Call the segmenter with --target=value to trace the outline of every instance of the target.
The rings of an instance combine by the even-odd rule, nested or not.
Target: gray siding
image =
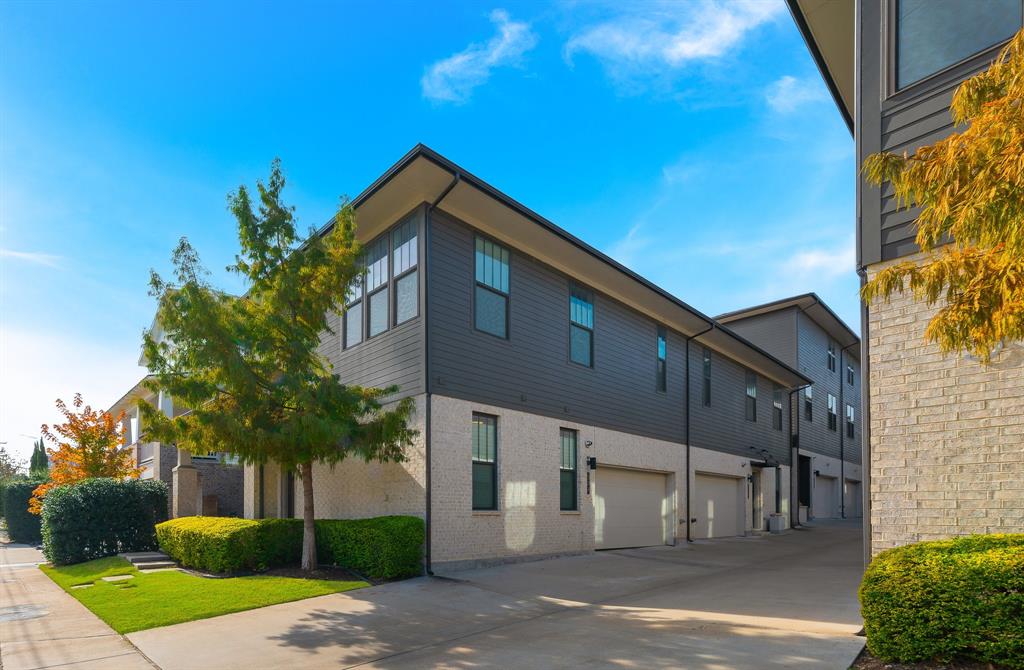
[[[703,348],[698,342],[691,342],[690,351],[691,404],[691,445],[747,457],[758,461],[763,459],[762,449],[766,450],[775,461],[786,465],[790,464],[788,401],[788,392],[783,393],[783,417],[782,430],[772,429],[773,383],[764,377],[758,376],[756,423],[745,419],[746,385],[746,368],[715,352],[711,351],[711,405],[704,407],[702,394],[703,378]]]
[[[429,392],[581,422],[630,433],[679,442],[684,442],[684,338],[668,331],[667,393],[656,392],[656,323],[614,300],[595,292],[594,368],[585,368],[569,361],[569,277],[512,248],[511,259],[509,340],[505,340],[474,330],[472,319],[474,284],[474,230],[436,210],[430,217],[430,274],[428,283],[429,325]]]
[[[897,153],[912,152],[921,146],[931,144],[949,135],[954,129],[948,108],[957,85],[966,78],[986,68],[998,52],[996,46],[938,75],[890,95],[887,90],[888,78],[884,70],[890,59],[885,56],[886,40],[883,32],[885,4],[882,0],[858,0],[861,6],[860,121],[857,156],[859,166],[868,155],[884,150]],[[916,210],[897,211],[891,187],[879,188],[861,183],[859,196],[861,265],[866,265],[911,254],[917,249],[914,243]]]
[[[418,316],[370,339],[365,339],[365,320],[367,313],[364,304],[364,341],[348,349],[343,349],[343,337],[342,320],[340,314],[332,314],[327,317],[331,332],[323,334],[319,352],[331,363],[343,383],[380,388],[396,385],[400,388],[395,399],[425,392],[424,371],[423,282],[424,270],[424,208],[420,207],[410,215],[418,217],[419,273],[420,296]]]
[[[773,355],[791,367],[797,368],[796,315],[799,310],[795,307],[788,308],[729,322],[726,326]]]

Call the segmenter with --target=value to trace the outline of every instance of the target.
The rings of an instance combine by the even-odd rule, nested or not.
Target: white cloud
[[[770,0],[702,0],[698,2],[669,2],[654,4],[639,3],[610,20],[588,27],[571,37],[563,52],[570,61],[577,52],[586,52],[601,61],[615,78],[623,78],[639,72],[679,68],[696,61],[718,58],[736,49],[750,31],[782,14],[784,7],[781,1]]]
[[[635,223],[628,231],[626,235],[612,243],[605,251],[608,255],[627,267],[633,267],[640,258],[643,252],[648,249],[653,240],[641,235],[642,223]]]
[[[38,252],[32,252],[20,251],[4,248],[0,248],[0,257],[9,258],[26,262],[55,268],[59,266],[60,256]]]
[[[818,79],[798,79],[792,76],[786,75],[771,84],[765,92],[765,99],[771,109],[780,114],[787,114],[808,103],[818,102],[828,99]]]
[[[422,94],[425,98],[441,102],[465,103],[475,88],[485,83],[495,68],[519,65],[523,55],[536,45],[537,40],[528,23],[513,21],[506,10],[496,9],[490,13],[490,20],[496,25],[497,33],[485,44],[474,43],[462,51],[429,66],[421,79]]]
[[[850,274],[854,269],[856,261],[855,238],[851,235],[838,245],[814,247],[799,249],[783,260],[781,266],[782,271],[791,272],[800,277],[818,277],[826,280]]]

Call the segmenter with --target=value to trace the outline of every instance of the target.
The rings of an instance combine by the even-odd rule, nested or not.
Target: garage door
[[[597,470],[594,490],[595,500],[595,540],[597,548],[605,549],[648,546],[665,544],[666,532],[666,475],[659,473],[602,467]]]
[[[742,510],[741,501],[741,485],[743,480],[738,478],[703,474],[696,474],[695,483],[693,516],[696,520],[693,530],[694,537],[699,539],[703,538],[728,537],[742,534],[743,523],[741,519]]]
[[[814,495],[811,511],[814,518],[834,518],[838,517],[838,501],[836,493],[836,478],[817,475],[815,479]]]
[[[862,495],[861,482],[847,479],[846,482],[846,490],[845,513],[848,518],[858,518],[862,517]]]

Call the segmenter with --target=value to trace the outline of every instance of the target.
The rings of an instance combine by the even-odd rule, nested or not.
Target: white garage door
[[[836,478],[818,475],[815,478],[814,496],[812,502],[812,515],[816,518],[834,518],[838,517],[838,501],[836,493]]]
[[[597,548],[604,549],[661,545],[666,543],[666,476],[660,473],[601,467],[596,472],[594,493],[595,497],[595,539]]]
[[[742,479],[731,477],[697,474],[695,480],[693,516],[696,520],[693,530],[694,537],[698,539],[736,536],[742,534],[743,523],[741,519],[742,510],[741,501],[741,489]]]

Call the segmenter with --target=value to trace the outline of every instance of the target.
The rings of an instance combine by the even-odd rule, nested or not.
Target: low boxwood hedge
[[[42,529],[43,551],[48,560],[57,565],[72,564],[125,552],[154,550],[157,546],[155,525],[166,519],[168,495],[166,483],[154,480],[123,480],[107,478],[94,478],[52,489],[47,493],[42,506]]]
[[[183,565],[216,573],[264,570],[270,568],[295,565],[300,562],[303,528],[301,519],[266,519],[256,520],[213,517],[183,517],[160,524],[157,528],[157,536],[161,549]],[[422,573],[421,561],[424,532],[423,520],[416,517],[394,516],[355,520],[318,520],[315,525],[320,563],[338,565],[375,579],[392,579],[418,575]]]
[[[968,536],[949,540],[919,543],[888,550],[879,554],[866,569],[859,593],[869,652],[884,660],[900,662],[945,661],[961,658],[996,664],[1011,668],[1024,668],[1024,533]]]
[[[3,487],[4,509],[8,535],[12,541],[27,544],[37,544],[42,540],[41,527],[41,519],[39,515],[28,512],[29,501],[33,492],[42,482],[36,481],[7,481]]]

